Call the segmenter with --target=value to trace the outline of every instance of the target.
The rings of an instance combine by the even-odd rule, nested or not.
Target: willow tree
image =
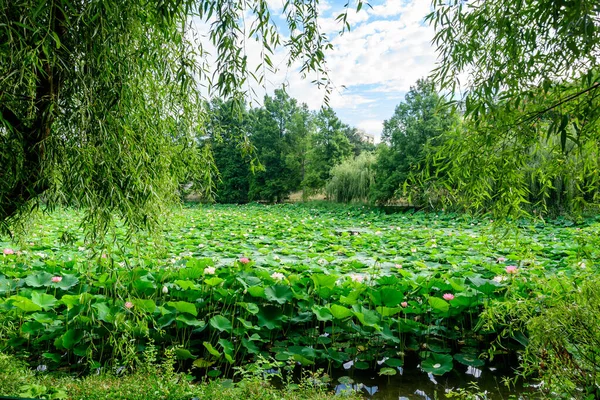
[[[450,136],[431,161],[439,166],[438,171],[444,171],[444,178],[436,180],[451,202],[473,209],[494,209],[502,214],[522,214],[530,211],[547,209],[554,198],[570,197],[565,208],[580,209],[598,197],[600,160],[600,10],[597,0],[523,0],[507,1],[485,0],[433,0],[433,12],[427,17],[436,29],[435,41],[441,61],[432,76],[438,84],[453,93],[454,105],[464,112],[465,119],[462,131]],[[437,177],[430,175],[427,183],[435,182]],[[542,158],[550,162],[539,162]]]
[[[38,205],[71,204],[86,210],[87,225],[95,232],[103,232],[116,218],[124,220],[131,229],[148,227],[156,223],[164,206],[176,197],[177,182],[194,167],[195,177],[185,177],[203,183],[210,179],[211,161],[209,154],[198,153],[196,139],[203,130],[202,87],[225,98],[241,98],[249,75],[262,82],[266,71],[272,67],[271,56],[277,46],[285,46],[289,63],[299,63],[303,75],[315,73],[327,81],[323,51],[328,45],[317,24],[317,1],[286,0],[282,12],[291,34],[281,37],[272,22],[267,0],[83,0],[0,0],[0,223],[5,229]],[[262,42],[261,65],[250,72],[244,44],[248,39]],[[195,24],[210,25],[210,34],[203,38],[192,29]],[[209,68],[204,48],[210,43],[214,48]]]

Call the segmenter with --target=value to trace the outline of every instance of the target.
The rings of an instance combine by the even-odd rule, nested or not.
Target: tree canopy
[[[209,175],[211,160],[208,154],[199,152],[196,140],[204,128],[201,82],[208,82],[210,91],[227,98],[238,97],[250,73],[262,83],[264,71],[273,67],[269,57],[276,46],[287,46],[290,63],[300,61],[302,74],[314,72],[326,77],[323,49],[327,46],[326,39],[318,30],[316,3],[287,0],[283,12],[291,33],[283,38],[274,27],[266,0],[227,1],[223,0],[171,0],[158,2],[142,0],[102,0],[86,2],[70,0],[0,0],[0,207],[0,223],[4,229],[32,208],[41,205],[69,204],[84,208],[92,232],[104,232],[116,216],[133,229],[151,226],[177,192],[178,181],[193,165],[200,174],[195,180],[201,183]],[[196,20],[211,24],[209,41],[217,48],[212,70],[207,69],[203,42],[193,36],[192,25]],[[249,72],[243,44],[250,37],[263,44],[262,68]]]
[[[472,209],[494,209],[504,214],[522,215],[530,210],[545,210],[558,199],[561,209],[565,204],[580,209],[597,195],[600,185],[598,177],[599,164],[600,114],[599,102],[600,90],[600,9],[596,0],[565,1],[545,0],[522,0],[507,2],[484,0],[465,2],[461,0],[433,0],[434,10],[428,17],[436,29],[434,40],[441,60],[432,77],[444,90],[450,90],[454,106],[464,112],[465,124],[438,152],[432,163],[444,168],[445,176],[429,175],[430,183],[435,180],[447,194],[447,201]]]
[[[434,145],[440,143],[443,139],[442,135],[446,134],[457,125],[458,121],[456,114],[447,108],[440,106],[441,97],[430,80],[420,79],[408,92],[405,97],[405,101],[396,106],[393,117],[383,123],[382,140],[384,145],[380,146],[375,167],[376,172],[375,183],[372,188],[372,199],[377,202],[386,202],[396,196],[411,173],[415,172],[424,160],[426,152],[426,144]]]

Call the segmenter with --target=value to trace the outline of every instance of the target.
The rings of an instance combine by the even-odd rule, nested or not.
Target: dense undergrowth
[[[19,244],[0,242],[4,254],[0,259],[0,346],[6,351],[46,369],[85,373],[106,367],[132,371],[144,364],[143,352],[155,345],[161,357],[170,350],[183,368],[191,367],[208,376],[230,375],[235,366],[264,356],[280,362],[313,366],[371,369],[382,375],[397,375],[408,352],[420,357],[422,370],[439,375],[455,369],[484,366],[489,358],[527,347],[528,328],[523,313],[514,313],[520,303],[551,307],[559,282],[568,281],[577,288],[583,281],[595,281],[599,248],[599,225],[591,220],[578,226],[563,220],[546,223],[525,223],[507,230],[494,225],[488,220],[448,214],[385,214],[365,208],[335,208],[289,205],[281,206],[209,206],[175,211],[161,244],[155,246],[140,240],[126,246],[118,237],[111,247],[95,248],[86,245],[78,229],[75,212],[67,211],[40,218],[28,238]],[[544,308],[531,309],[531,318]]]
[[[0,353],[0,396],[18,396],[43,400],[145,400],[149,399],[172,400],[208,399],[223,400],[247,399],[252,400],[323,400],[330,399],[334,394],[327,390],[326,376],[318,374],[306,375],[297,383],[286,382],[278,387],[271,384],[272,377],[251,369],[239,369],[236,380],[205,381],[192,383],[191,376],[173,370],[173,359],[169,358],[160,364],[146,363],[131,374],[117,373],[113,372],[89,375],[81,378],[75,378],[67,375],[49,374],[31,371],[25,364],[14,358]],[[351,400],[360,398],[356,392],[349,390],[337,394]]]

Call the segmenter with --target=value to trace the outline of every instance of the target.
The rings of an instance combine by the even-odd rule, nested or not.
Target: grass
[[[81,378],[57,374],[48,374],[32,371],[22,362],[10,356],[0,353],[0,396],[19,397],[53,400],[63,399],[92,400],[145,400],[149,399],[174,400],[206,399],[225,400],[303,400],[307,399],[322,400],[330,399],[334,395],[313,379],[304,379],[299,384],[287,385],[282,388],[276,388],[266,378],[246,373],[243,378],[234,382],[230,380],[216,380],[192,383],[186,374],[176,373],[166,363],[159,366],[149,365],[133,373],[117,375],[113,373],[94,374]],[[350,400],[361,398],[357,394],[348,392],[342,396]]]

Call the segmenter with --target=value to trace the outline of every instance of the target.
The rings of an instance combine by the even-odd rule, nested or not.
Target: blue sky
[[[381,132],[383,120],[391,118],[396,105],[404,99],[404,95],[419,78],[427,76],[434,67],[436,58],[435,50],[431,43],[435,31],[424,22],[424,18],[430,11],[430,0],[370,0],[371,7],[364,7],[358,14],[353,7],[348,15],[352,30],[338,36],[341,26],[335,19],[344,9],[345,0],[322,1],[320,6],[321,28],[330,38],[334,48],[326,54],[328,64],[335,89],[329,103],[344,122],[362,129],[378,138]],[[292,69],[279,72],[269,79],[271,87],[267,86],[267,93],[285,82],[291,95],[316,110],[323,104],[323,95],[307,80],[302,80],[297,72]],[[276,16],[281,9],[282,0],[268,0]]]

